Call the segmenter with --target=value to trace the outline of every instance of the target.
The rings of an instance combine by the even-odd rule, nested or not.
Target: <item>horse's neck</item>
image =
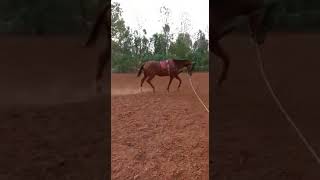
[[[183,68],[183,66],[184,68],[186,63],[184,62],[180,62],[182,63],[174,63],[177,69],[179,69],[179,70]]]

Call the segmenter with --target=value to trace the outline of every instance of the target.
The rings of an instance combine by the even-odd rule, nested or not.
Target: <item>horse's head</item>
[[[193,62],[189,60],[188,61],[185,66],[187,67],[187,71],[190,76],[192,76],[192,72],[194,68],[195,62]]]

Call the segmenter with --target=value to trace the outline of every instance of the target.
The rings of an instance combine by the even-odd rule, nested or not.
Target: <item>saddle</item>
[[[174,68],[171,66],[174,66],[173,62],[172,64],[170,60],[162,60],[164,61],[160,61],[160,66],[162,70],[164,70],[168,71],[169,76],[171,72],[171,68]]]

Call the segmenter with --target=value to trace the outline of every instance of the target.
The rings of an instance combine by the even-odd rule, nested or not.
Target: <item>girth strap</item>
[[[166,60],[167,68],[169,76],[171,76],[171,74],[169,73],[171,73],[170,69],[170,65],[169,60]]]

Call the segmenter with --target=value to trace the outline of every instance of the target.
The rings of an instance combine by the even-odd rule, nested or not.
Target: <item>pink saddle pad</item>
[[[160,66],[162,70],[168,70],[168,66],[167,61],[160,61]]]

